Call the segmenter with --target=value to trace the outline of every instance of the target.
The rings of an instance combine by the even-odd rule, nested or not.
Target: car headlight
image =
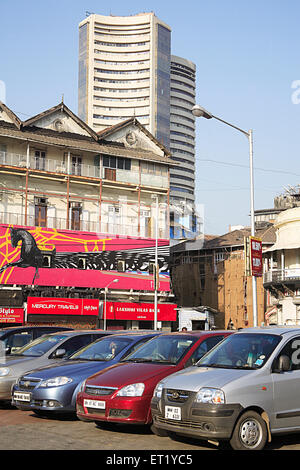
[[[72,382],[72,379],[67,377],[61,376],[63,377],[56,377],[46,380],[42,381],[39,386],[42,387],[53,387],[62,386]]]
[[[131,384],[120,389],[116,395],[116,396],[129,397],[135,397],[142,396],[145,387],[144,383],[134,383],[136,384]]]
[[[225,403],[225,396],[223,391],[219,389],[205,387],[200,389],[196,396],[196,402],[201,403],[221,404]]]
[[[155,388],[154,392],[153,397],[160,399],[162,395],[163,384],[162,383],[158,383],[156,387]]]
[[[6,376],[10,373],[10,369],[6,367],[1,367],[0,370],[0,377]]]

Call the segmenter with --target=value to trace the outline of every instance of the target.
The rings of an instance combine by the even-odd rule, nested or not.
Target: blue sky
[[[112,0],[106,3],[92,0],[27,0],[0,0],[1,29],[0,34],[0,95],[5,83],[6,103],[23,120],[59,103],[63,95],[66,104],[77,114],[78,32],[78,23],[87,16],[85,11],[107,15],[127,15],[152,11],[172,28],[172,53],[193,61],[197,67],[197,102],[216,115],[246,130],[254,129],[254,168],[255,209],[273,208],[273,198],[283,192],[288,185],[295,186],[299,183],[300,111],[300,79],[299,30],[300,0],[253,0],[249,2],[241,0],[180,1],[176,0],[128,1]],[[250,225],[249,146],[245,136],[218,121],[198,118],[197,124],[196,198],[198,203],[204,205],[205,233],[222,234],[227,232],[229,225]]]

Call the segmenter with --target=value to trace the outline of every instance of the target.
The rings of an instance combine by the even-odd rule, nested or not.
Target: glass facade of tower
[[[156,74],[157,86],[156,90],[157,96],[156,128],[156,137],[162,144],[168,148],[170,147],[170,58],[171,36],[171,31],[159,24],[157,26],[157,69]]]
[[[78,114],[81,119],[86,122],[87,120],[87,76],[88,70],[87,57],[88,29],[88,24],[86,23],[79,28],[79,60],[78,83]]]

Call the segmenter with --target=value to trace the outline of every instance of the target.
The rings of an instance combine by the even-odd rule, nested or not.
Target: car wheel
[[[154,434],[161,437],[168,437],[169,435],[168,431],[161,429],[157,428],[153,423],[150,427],[150,428],[153,433]]]
[[[258,412],[252,411],[248,411],[241,415],[237,422],[235,427],[233,433],[230,443],[231,447],[235,450],[262,450],[266,443],[268,435],[267,427],[265,421]]]

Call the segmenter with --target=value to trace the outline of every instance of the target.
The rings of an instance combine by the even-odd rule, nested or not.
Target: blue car
[[[136,349],[144,343],[160,333],[153,331],[148,333],[128,332],[115,335],[109,335],[86,346],[64,360],[57,365],[48,366],[33,370],[20,377],[12,390],[12,405],[22,410],[32,410],[38,415],[45,416],[55,412],[76,413],[76,396],[82,382],[90,376],[118,362]]]

